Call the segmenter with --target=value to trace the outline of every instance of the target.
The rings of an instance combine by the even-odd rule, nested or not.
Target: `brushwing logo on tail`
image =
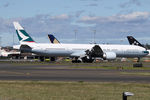
[[[133,41],[135,42],[131,44],[133,45],[137,45],[138,47],[139,43],[135,41]]]
[[[21,41],[24,41],[28,39],[29,37],[26,36],[19,31],[21,30],[18,30],[18,33],[21,38],[22,38]]]

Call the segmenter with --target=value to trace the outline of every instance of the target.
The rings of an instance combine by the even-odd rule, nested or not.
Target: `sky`
[[[18,21],[25,29],[31,36],[36,42],[45,43],[49,42],[47,34],[54,34],[59,41],[63,43],[93,43],[94,41],[97,43],[121,44],[129,44],[125,36],[131,35],[138,39],[142,44],[149,43],[150,45],[150,8],[149,3],[150,5],[150,0],[0,0],[0,40],[0,45],[5,46],[11,46],[15,44],[19,44],[17,36],[13,25],[13,21]]]

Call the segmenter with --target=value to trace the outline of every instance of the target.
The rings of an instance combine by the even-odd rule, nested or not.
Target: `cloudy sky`
[[[140,42],[145,43],[150,43],[150,0],[0,0],[0,28],[1,46],[9,46],[13,45],[14,40],[14,44],[18,44],[18,39],[16,35],[15,30],[12,23],[14,21],[18,21],[26,30],[33,38],[36,42],[49,42],[48,37],[47,39],[47,34],[54,34],[60,42],[65,43],[93,43],[94,39],[94,31],[95,33],[95,39],[96,43],[128,44],[126,37],[127,35],[131,35],[137,38]],[[76,32],[76,39],[75,36],[75,30]]]

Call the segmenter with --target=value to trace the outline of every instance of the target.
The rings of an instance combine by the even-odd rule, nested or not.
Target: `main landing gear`
[[[56,59],[55,57],[48,57],[40,56],[39,59],[42,63],[43,62],[47,60],[45,59],[50,59],[48,60],[53,62],[57,60]]]
[[[94,60],[95,59],[84,57],[83,56],[82,61],[85,63],[92,63]]]
[[[82,63],[80,62],[87,63],[91,63],[95,60],[94,59],[85,57],[81,58],[83,59],[81,60],[77,57],[76,56],[74,60],[72,60],[72,63]]]
[[[137,63],[133,64],[133,67],[143,67],[142,61],[141,63],[140,61],[140,57],[138,57]]]
[[[79,58],[77,57],[76,56],[74,60],[72,60],[72,63],[81,63],[81,60],[77,59]]]

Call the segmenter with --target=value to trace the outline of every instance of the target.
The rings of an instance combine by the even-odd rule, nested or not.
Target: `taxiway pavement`
[[[38,65],[18,64],[14,64],[0,63],[0,80],[26,80],[33,81],[31,80],[42,81],[79,81],[98,82],[150,82],[150,78],[149,75],[139,75],[121,74],[124,73],[132,73],[138,72],[145,73],[143,72],[150,73],[150,70],[126,70],[108,69],[80,69],[70,68],[70,66],[68,65]]]

